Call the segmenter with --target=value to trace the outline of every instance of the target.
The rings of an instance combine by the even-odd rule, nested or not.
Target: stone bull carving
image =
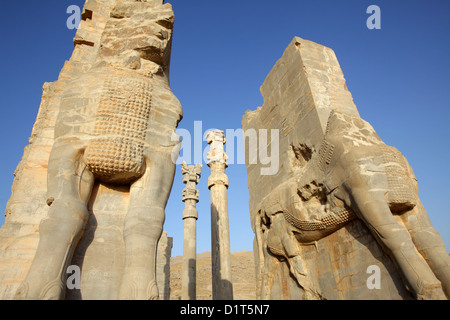
[[[182,111],[180,103],[170,90],[168,76],[173,23],[174,19],[170,4],[162,5],[162,1],[121,1],[114,8],[103,33],[96,62],[88,72],[71,82],[63,94],[55,132],[55,141],[48,165],[48,203],[50,207],[47,219],[43,220],[39,228],[40,240],[34,260],[25,280],[19,288],[15,298],[26,299],[64,299],[66,271],[78,242],[81,238],[89,215],[87,206],[94,183],[125,184],[130,186],[129,198],[130,204],[123,231],[125,246],[125,263],[119,299],[158,299],[158,290],[155,280],[155,261],[157,244],[162,232],[165,218],[165,208],[171,189],[175,172],[175,165],[171,157],[176,142],[172,141],[174,131],[182,117]]]
[[[320,293],[312,286],[298,250],[298,245],[311,244],[337,230],[353,219],[361,219],[382,247],[393,259],[403,273],[406,285],[417,299],[443,299],[450,296],[450,260],[440,236],[433,227],[424,208],[419,199],[416,179],[410,166],[398,150],[384,144],[370,125],[358,117],[335,112],[331,112],[325,136],[319,151],[305,146],[292,146],[292,151],[305,165],[294,177],[279,186],[261,201],[254,223],[260,255],[259,278],[262,284],[259,290],[263,299],[268,298],[270,287],[270,277],[264,275],[262,270],[271,270],[273,255],[287,260],[292,274],[305,292],[307,299],[321,299]]]

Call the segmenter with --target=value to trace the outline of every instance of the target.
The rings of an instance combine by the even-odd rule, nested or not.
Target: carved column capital
[[[216,163],[223,164],[227,167],[227,163],[228,157],[224,151],[224,144],[226,143],[226,139],[223,131],[219,130],[214,130],[207,133],[206,139],[210,147],[210,152],[207,153],[208,165],[210,168],[212,164]]]
[[[198,219],[198,212],[195,204],[199,202],[199,192],[196,188],[196,186],[199,182],[201,175],[202,164],[194,165],[188,165],[183,161],[181,170],[183,175],[183,183],[186,184],[186,188],[183,189],[182,194],[183,198],[182,200],[185,204],[185,209],[183,212],[183,219],[191,218]]]
[[[194,188],[188,188],[188,187],[183,189],[182,194],[183,198],[182,201],[185,202],[188,200],[194,200],[196,203],[199,202],[199,191]]]
[[[182,169],[181,169],[183,176],[183,182],[184,184],[188,184],[189,182],[193,182],[195,185],[199,183],[199,179],[201,178],[201,170],[203,166],[202,164],[192,165],[188,166],[185,161],[182,164]]]

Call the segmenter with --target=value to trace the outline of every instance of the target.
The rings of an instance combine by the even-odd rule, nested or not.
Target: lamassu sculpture
[[[330,49],[312,42],[296,37],[270,72],[261,89],[264,100],[263,106],[246,113],[243,120],[243,130],[279,130],[280,167],[276,174],[263,176],[259,174],[262,164],[247,162],[247,167],[252,225],[255,235],[255,257],[257,269],[257,296],[263,299],[450,299],[450,259],[440,236],[433,227],[419,198],[417,180],[408,162],[398,150],[383,143],[370,124],[360,118],[334,52]],[[371,291],[366,284],[366,270],[373,265],[379,266],[383,283],[381,290]]]
[[[87,207],[95,181],[112,184],[130,186],[129,196],[130,203],[123,230],[125,246],[125,258],[123,275],[119,295],[119,299],[158,299],[158,290],[155,278],[156,246],[161,235],[165,216],[165,208],[172,186],[176,166],[170,158],[177,141],[173,142],[174,131],[182,117],[181,105],[170,89],[168,76],[174,15],[171,6],[160,1],[128,1],[115,1],[99,44],[90,44],[99,47],[97,59],[88,72],[73,80],[64,91],[55,130],[55,141],[48,165],[48,204],[50,208],[47,219],[42,221],[39,228],[40,240],[34,260],[25,280],[17,291],[16,299],[64,299],[66,270],[84,230],[89,214]],[[95,23],[95,11],[92,18]]]
[[[446,299],[442,289],[448,294],[450,289],[450,265],[446,263],[447,255],[441,238],[432,225],[418,195],[417,181],[412,170],[407,161],[398,150],[384,144],[369,124],[358,117],[332,112],[329,121],[325,137],[319,150],[303,158],[307,163],[302,174],[292,178],[281,185],[262,201],[255,223],[260,237],[266,243],[268,251],[273,255],[285,257],[289,262],[293,274],[310,299],[321,298],[320,292],[311,284],[296,243],[311,243],[325,237],[354,219],[361,219],[385,250],[391,255],[402,271],[409,287],[417,299]],[[263,297],[267,287],[263,284]]]

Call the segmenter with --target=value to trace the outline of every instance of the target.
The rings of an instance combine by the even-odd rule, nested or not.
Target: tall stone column
[[[182,300],[196,300],[196,224],[198,217],[198,212],[196,208],[196,204],[199,200],[199,192],[196,188],[200,178],[202,165],[188,166],[184,161],[182,165],[183,183],[187,185],[183,192],[183,201],[185,204],[185,210],[183,211],[184,229],[183,267],[182,270]]]
[[[233,294],[231,260],[228,209],[227,190],[229,185],[229,181],[225,171],[228,158],[224,151],[224,145],[226,141],[223,131],[215,130],[207,134],[207,141],[210,146],[210,151],[208,154],[208,165],[212,171],[208,181],[208,186],[211,191],[211,226],[212,248],[212,290],[213,300],[233,300]]]

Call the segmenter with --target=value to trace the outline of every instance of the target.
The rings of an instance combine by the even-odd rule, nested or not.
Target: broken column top
[[[270,72],[261,88],[261,92],[265,100],[271,96],[269,95],[277,94],[276,89],[272,84],[277,83],[281,84],[278,93],[293,94],[296,98],[299,92],[294,89],[289,87],[291,80],[295,80],[296,74],[306,77],[309,91],[312,95],[314,106],[307,104],[301,107],[306,108],[326,109],[359,116],[351,94],[346,85],[346,81],[334,51],[332,49],[314,42],[297,37],[294,37],[281,58]]]
[[[207,133],[206,138],[207,141],[210,146],[210,151],[207,156],[208,162],[208,166],[214,163],[218,163],[227,165],[226,161],[228,160],[228,157],[224,151],[224,144],[226,143],[226,139],[223,130],[214,130]]]

